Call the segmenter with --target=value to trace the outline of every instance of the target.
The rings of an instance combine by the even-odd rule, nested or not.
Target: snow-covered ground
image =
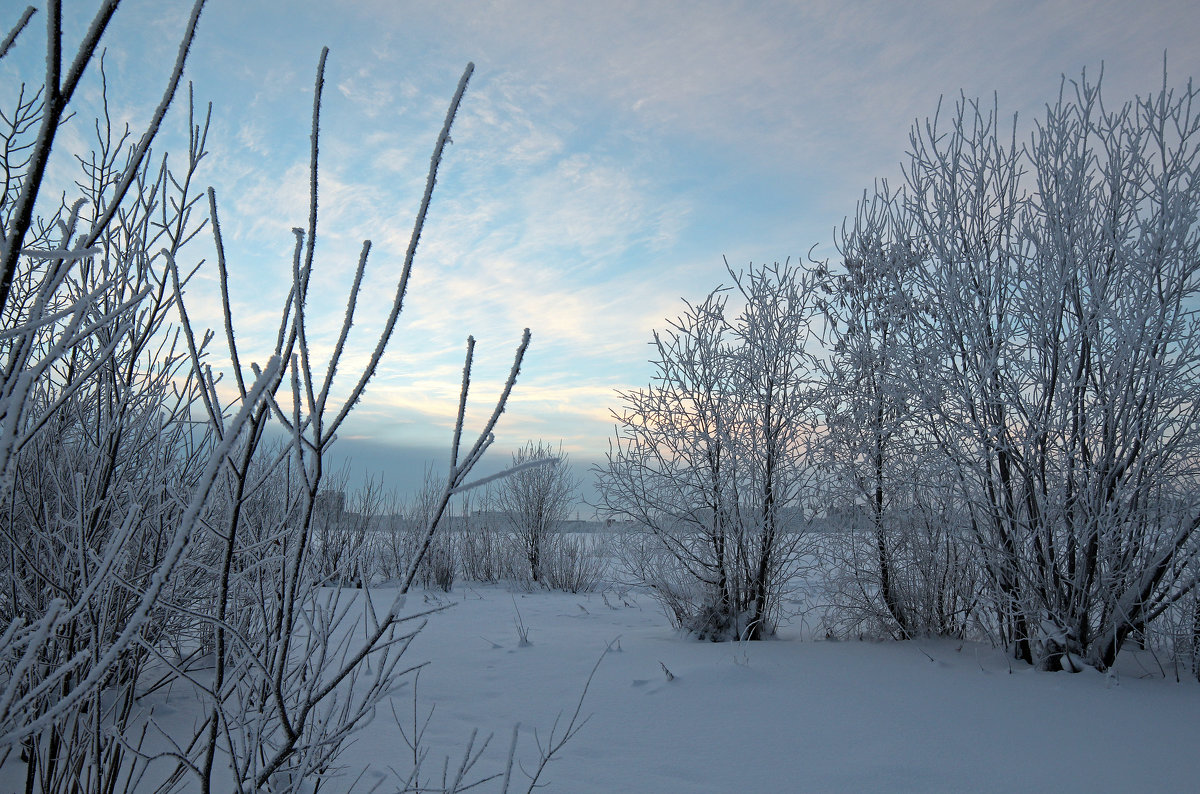
[[[452,593],[416,591],[407,598],[408,613],[448,603],[451,607],[433,616],[405,656],[407,664],[429,663],[418,677],[417,719],[420,726],[434,707],[421,743],[428,753],[423,778],[436,784],[447,755],[452,775],[473,729],[494,737],[469,780],[503,769],[515,724],[520,726],[512,791],[525,791],[538,759],[537,739],[546,742],[557,717],[560,737],[594,665],[607,648],[581,707],[587,723],[546,768],[540,781],[559,793],[613,792],[1196,791],[1200,780],[1195,744],[1200,730],[1200,684],[1163,675],[1151,659],[1125,658],[1119,675],[1036,672],[986,645],[936,640],[905,642],[843,642],[802,640],[799,625],[784,626],[775,640],[743,644],[701,642],[677,634],[649,596],[614,592],[575,595],[459,582]],[[321,791],[392,791],[411,767],[411,752],[396,720],[412,735],[413,687],[409,676],[340,756],[346,776]],[[197,702],[178,689],[146,698],[161,726],[191,727]],[[24,788],[13,764],[0,771],[0,793]],[[388,588],[377,589],[379,603],[390,603]],[[499,779],[473,790],[498,791]],[[517,622],[526,629],[529,644],[521,644]]]
[[[537,758],[533,729],[544,739],[559,712],[568,720],[592,666],[610,642],[614,648],[601,662],[582,708],[589,721],[548,767],[542,779],[561,792],[1022,791],[1194,791],[1200,782],[1195,743],[1200,725],[1200,685],[1159,676],[1140,678],[1138,665],[1128,664],[1118,678],[1097,673],[1040,673],[1022,665],[1010,667],[1003,653],[986,646],[937,640],[896,643],[801,641],[795,629],[783,628],[777,640],[743,645],[704,643],[678,636],[648,597],[509,592],[505,587],[458,584],[449,599],[457,605],[434,617],[410,650],[413,661],[430,661],[419,680],[419,714],[437,704],[424,740],[431,752],[429,772],[450,752],[453,766],[473,727],[496,735],[478,769],[501,767],[515,722],[522,725],[517,755],[527,767]],[[409,751],[386,707],[340,759],[349,769],[406,770]],[[396,712],[404,722],[412,719],[411,688],[394,695]],[[531,644],[522,647],[515,624],[518,610]],[[421,594],[409,597],[410,609],[422,604]]]

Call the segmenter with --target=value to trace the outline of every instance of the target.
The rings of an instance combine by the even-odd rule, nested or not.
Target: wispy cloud
[[[545,86],[569,112],[585,118],[606,115],[616,123],[650,128],[655,134],[704,139],[723,149],[746,152],[755,163],[795,171],[828,164],[851,173],[864,160],[871,174],[898,161],[911,120],[931,113],[940,94],[1000,92],[1005,105],[1021,111],[1036,110],[1063,73],[1071,75],[1105,61],[1119,90],[1153,88],[1163,49],[1170,50],[1178,74],[1196,74],[1200,58],[1192,44],[1200,17],[1196,4],[1178,0],[1149,5],[1129,0],[1070,0],[895,3],[882,0],[813,3],[693,1],[646,4],[631,0],[584,4],[532,3],[503,0],[485,3],[441,2],[399,6],[371,3],[371,12],[405,25],[419,17],[438,30],[446,49],[478,52],[486,66]]]
[[[1172,75],[1200,74],[1200,5],[1180,0],[1051,0],[897,3],[878,0],[802,3],[777,0],[576,3],[454,0],[238,3],[212,1],[203,18],[189,69],[200,100],[215,99],[211,155],[200,178],[218,187],[241,338],[248,350],[269,348],[290,276],[293,227],[307,221],[309,131],[314,71],[321,44],[331,45],[322,121],[319,258],[309,307],[316,353],[328,350],[343,316],[345,296],[362,240],[375,242],[344,372],[363,366],[391,302],[434,140],[456,80],[467,59],[479,66],[453,133],[396,339],[348,432],[400,443],[442,444],[456,404],[465,336],[480,339],[474,394],[483,407],[503,378],[522,327],[532,326],[535,340],[501,433],[515,445],[533,436],[559,440],[581,456],[604,449],[613,389],[644,383],[650,331],[678,313],[680,297],[699,298],[724,278],[722,253],[735,264],[827,251],[830,231],[875,177],[897,177],[911,121],[933,113],[939,94],[999,95],[1002,109],[1029,118],[1056,91],[1059,75],[1105,64],[1106,96],[1123,97],[1157,86],[1163,50],[1169,51]],[[181,12],[152,0],[127,0],[114,24],[110,78],[137,89],[120,98],[120,118],[141,118],[160,92]],[[220,323],[213,272],[204,270],[188,292],[198,320],[216,326]],[[91,129],[76,123],[62,132],[72,147],[85,144]],[[70,161],[53,164],[58,183],[73,177]],[[181,140],[178,106],[164,143]],[[0,78],[8,88],[18,60],[5,59]],[[213,256],[202,239],[195,258]]]

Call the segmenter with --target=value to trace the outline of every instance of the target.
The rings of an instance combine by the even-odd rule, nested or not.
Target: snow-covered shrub
[[[507,581],[519,581],[528,577],[528,568],[517,542],[505,528],[499,527],[491,516],[468,516],[464,524],[455,536],[457,553],[462,579],[469,581],[484,583],[493,583]]]
[[[622,584],[628,587],[648,587],[675,629],[684,629],[691,618],[695,603],[703,602],[702,584],[683,574],[670,556],[648,534],[637,532],[625,532],[616,537],[614,543],[614,556],[619,566],[617,575],[622,577]]]
[[[1190,602],[1191,624],[1188,638],[1190,642],[1191,672],[1195,679],[1200,682],[1200,587],[1192,591],[1190,595]]]
[[[425,588],[436,587],[446,592],[451,590],[459,566],[453,520],[446,516],[444,529],[427,541],[427,530],[439,508],[444,487],[443,479],[431,469],[427,469],[421,489],[406,502],[401,504],[397,513],[388,517],[387,530],[390,542],[384,552],[395,556],[387,566],[406,570],[416,564],[415,581]]]
[[[527,330],[494,408],[476,440],[464,446],[463,426],[475,341],[469,338],[450,466],[413,545],[393,603],[374,605],[368,591],[319,585],[354,568],[356,533],[346,547],[325,493],[324,456],[372,377],[395,329],[449,130],[473,67],[464,71],[439,136],[389,312],[367,362],[334,392],[370,249],[366,243],[349,293],[341,335],[324,363],[311,358],[306,300],[314,264],[318,186],[317,145],[326,52],[321,55],[314,98],[309,225],[296,231],[291,290],[280,309],[275,346],[263,363],[243,360],[231,310],[226,254],[213,189],[207,194],[232,384],[218,393],[209,348],[213,335],[193,329],[184,297],[192,270],[176,260],[200,226],[195,177],[208,124],[189,118],[190,150],[180,171],[152,168],[148,149],[174,96],[204,1],[196,0],[162,99],[137,144],[99,123],[100,145],[94,157],[82,159],[81,199],[67,206],[39,205],[43,175],[80,78],[97,51],[117,3],[104,3],[65,72],[49,67],[41,91],[19,88],[2,118],[0,304],[0,552],[13,575],[0,598],[0,762],[24,765],[39,790],[129,790],[149,762],[166,790],[189,782],[207,790],[309,790],[335,773],[340,748],[396,683],[403,654],[423,614],[405,610],[403,595],[420,575],[452,496],[476,487],[469,474],[490,445],[530,339]],[[201,717],[186,735],[160,736],[168,750],[152,759],[138,754],[147,731],[163,730],[142,711],[142,696],[163,685],[197,701]],[[50,67],[58,65],[62,11],[54,3],[47,14]],[[30,8],[0,47],[3,56],[34,13]],[[285,440],[273,449],[267,430]]]
[[[442,531],[430,545],[420,570],[418,581],[426,588],[436,587],[444,592],[449,592],[453,587],[457,570],[459,566],[454,538],[451,533]]]
[[[1179,680],[1189,676],[1200,681],[1200,589],[1193,588],[1146,625],[1131,631],[1127,646],[1131,645],[1145,666],[1152,670]]]
[[[601,535],[559,532],[547,538],[542,555],[543,582],[551,589],[574,593],[591,592],[606,581],[608,576],[610,551],[607,536]]]
[[[619,567],[617,575],[624,577],[621,583],[625,586],[646,588],[662,608],[673,627],[702,639],[721,641],[738,639],[734,617],[721,608],[721,595],[719,589],[694,576],[680,566],[675,556],[669,553],[649,533],[627,532],[616,537],[614,555]]]
[[[371,516],[367,513],[348,509],[347,501],[343,483],[339,482],[318,493],[313,510],[315,569],[318,581],[326,585],[363,587],[363,554],[366,544],[366,535]]]
[[[380,508],[370,515],[364,550],[361,556],[367,581],[374,584],[402,581],[407,571],[409,541],[411,533],[406,530],[402,500],[396,496],[382,502]]]
[[[43,792],[121,787],[140,766],[141,688],[158,655],[171,652],[179,663],[191,650],[181,638],[194,634],[192,621],[172,605],[194,606],[205,582],[182,565],[188,543],[199,531],[214,478],[214,438],[191,420],[203,390],[198,372],[171,327],[177,308],[170,275],[172,258],[200,227],[193,213],[199,194],[191,183],[203,155],[207,123],[189,118],[190,150],[173,173],[147,149],[165,111],[165,100],[149,123],[141,147],[106,119],[95,124],[95,149],[78,160],[78,194],[69,205],[38,203],[53,137],[37,135],[62,123],[77,77],[33,91],[22,85],[0,121],[1,223],[0,282],[0,555],[7,573],[0,609],[0,746],[17,751]],[[235,433],[247,416],[225,416]],[[174,92],[182,57],[167,88],[167,98]],[[80,64],[93,55],[85,43]]]
[[[818,557],[823,574],[818,601],[822,611],[819,634],[834,637],[908,638],[920,636],[979,637],[978,595],[982,576],[965,526],[941,515],[910,515],[901,520],[889,520],[881,552],[879,535],[870,526],[839,526],[822,535]],[[889,597],[885,599],[882,588],[881,558],[888,568]],[[896,616],[903,616],[903,628]]]

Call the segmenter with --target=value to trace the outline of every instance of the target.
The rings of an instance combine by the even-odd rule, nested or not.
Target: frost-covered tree
[[[842,629],[879,631],[903,638],[919,634],[961,634],[966,628],[975,599],[974,578],[957,514],[960,501],[944,460],[917,420],[924,386],[914,374],[925,353],[917,316],[926,310],[913,281],[924,254],[899,197],[881,183],[879,191],[862,199],[854,216],[845,223],[837,240],[840,267],[827,274],[829,353],[824,365],[827,382],[823,457],[830,475],[826,484],[839,532],[828,541],[834,598]]]
[[[619,431],[610,443],[607,464],[596,473],[603,506],[611,513],[631,521],[645,531],[625,540],[623,561],[634,581],[650,586],[677,626],[703,628],[711,614],[718,625],[728,624],[735,612],[731,542],[733,461],[727,424],[732,421],[729,390],[731,379],[724,314],[728,296],[718,290],[688,309],[665,330],[654,334],[656,376],[650,387],[618,394],[624,406],[613,414]]]
[[[618,426],[606,463],[597,470],[603,505],[611,514],[633,521],[640,530],[624,546],[625,565],[635,581],[651,587],[677,625],[714,639],[763,637],[773,631],[782,593],[797,565],[803,529],[810,514],[816,468],[810,447],[817,433],[818,373],[813,336],[818,308],[814,273],[787,264],[753,267],[740,273],[730,270],[735,289],[717,289],[654,336],[656,374],[649,388],[619,394],[624,406],[613,413]],[[736,294],[743,306],[731,319],[727,317],[729,298]]]
[[[495,506],[503,515],[529,567],[529,575],[534,583],[544,582],[544,561],[550,551],[549,547],[562,524],[569,516],[578,491],[579,481],[570,468],[568,454],[542,441],[530,442],[512,454],[512,467],[515,472],[497,484],[492,492]],[[534,461],[545,461],[547,465],[527,466]]]
[[[913,131],[900,210],[919,254],[909,279],[915,322],[911,349],[897,354],[915,375],[914,418],[956,472],[972,538],[986,571],[987,622],[1019,657],[1047,668],[1075,669],[1083,658],[1102,668],[1111,665],[1125,640],[1193,588],[1200,513],[1196,463],[1200,458],[1200,329],[1196,312],[1200,275],[1200,121],[1195,109],[1196,89],[1168,87],[1115,108],[1102,104],[1099,85],[1085,78],[1064,85],[1024,145],[993,106],[963,99],[946,118],[940,114]]]

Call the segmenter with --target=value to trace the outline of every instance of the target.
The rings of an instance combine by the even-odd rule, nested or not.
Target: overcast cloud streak
[[[313,73],[321,45],[331,46],[323,127],[319,293],[309,311],[319,329],[331,334],[363,239],[375,241],[358,331],[367,340],[387,309],[439,122],[464,64],[473,59],[478,67],[448,148],[399,334],[349,433],[385,445],[436,448],[447,436],[466,334],[479,338],[478,395],[503,377],[523,326],[533,328],[534,343],[497,445],[502,454],[536,436],[563,443],[577,461],[598,458],[605,451],[614,389],[645,386],[651,329],[724,280],[723,255],[736,265],[830,253],[833,229],[875,177],[897,178],[911,122],[934,112],[940,95],[999,95],[1000,109],[1028,120],[1055,96],[1061,75],[1105,69],[1105,95],[1114,99],[1157,88],[1166,50],[1173,82],[1200,73],[1200,10],[1194,2],[659,2],[298,1],[285,4],[209,0],[188,71],[199,100],[215,102],[210,158],[201,177],[217,187],[238,298],[234,307],[246,345],[267,347],[290,264],[291,232],[306,217],[308,129]],[[106,63],[117,115],[136,127],[162,86],[148,77],[168,54],[183,11],[151,0],[128,1],[114,20]],[[0,65],[0,80],[10,91],[18,74],[40,75],[35,41]],[[192,287],[193,315],[216,326],[215,283],[203,270]],[[63,139],[81,144],[92,136],[86,101]],[[185,124],[181,102],[172,113],[177,144]],[[75,166],[60,160],[51,172],[63,183]],[[82,98],[99,107],[95,73]],[[212,259],[211,246],[199,245],[193,256]]]

